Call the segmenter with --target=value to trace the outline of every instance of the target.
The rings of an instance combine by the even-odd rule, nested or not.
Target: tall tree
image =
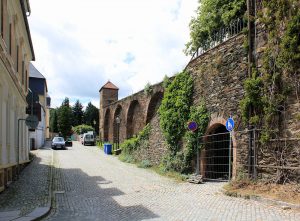
[[[69,98],[66,97],[62,103],[62,104],[58,109],[58,128],[60,133],[65,137],[70,136],[72,132],[71,130],[72,126],[71,127],[72,121],[72,110],[69,103]]]
[[[51,109],[50,112],[50,126],[49,124],[50,128],[50,132],[57,133],[59,132],[58,127],[58,109]]]
[[[81,125],[83,122],[83,116],[84,112],[83,111],[83,107],[79,100],[78,99],[72,108],[73,120],[72,125],[74,126]]]
[[[208,43],[210,42],[213,34],[217,31],[222,27],[228,26],[233,19],[242,18],[247,9],[246,4],[246,0],[199,0],[199,6],[196,12],[197,13],[196,17],[193,17],[189,25],[190,27],[190,41],[186,45],[185,54],[192,54],[200,47],[206,48]]]
[[[99,133],[99,109],[96,107],[90,102],[89,102],[84,113],[84,117],[85,123],[86,124],[94,127],[97,134]],[[93,123],[95,122],[96,124]]]

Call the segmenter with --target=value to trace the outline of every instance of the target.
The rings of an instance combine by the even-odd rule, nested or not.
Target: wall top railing
[[[192,57],[191,60],[195,59],[209,50],[226,41],[230,38],[242,32],[242,31],[246,26],[247,28],[247,23],[244,19],[240,18],[234,20],[226,27],[224,27],[213,33],[212,36],[209,36],[205,43],[200,46],[195,52]]]

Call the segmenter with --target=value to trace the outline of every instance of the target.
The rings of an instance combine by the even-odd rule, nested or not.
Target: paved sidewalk
[[[53,152],[51,148],[47,147],[37,150],[31,152],[35,155],[34,160],[22,171],[20,175],[18,180],[13,182],[4,192],[0,194],[0,221],[21,220],[33,220],[38,217],[46,213],[50,210],[51,202],[49,190],[51,184],[50,183],[51,168]]]

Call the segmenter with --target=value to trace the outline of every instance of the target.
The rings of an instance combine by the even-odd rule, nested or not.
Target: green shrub
[[[152,94],[153,90],[153,89],[150,83],[148,82],[145,86],[144,90],[144,94],[147,96],[150,96]]]
[[[93,127],[88,125],[82,124],[83,125],[79,125],[77,126],[72,128],[73,131],[77,134],[83,134],[88,132],[89,131],[94,131],[94,128]]]
[[[142,146],[143,147],[148,147],[148,141],[151,128],[149,124],[147,124],[143,129],[143,130],[139,132],[139,134],[135,137],[133,137],[124,141],[120,146],[122,150],[122,154],[124,151],[124,153],[129,154],[135,151]]]
[[[148,160],[142,160],[138,165],[138,167],[143,168],[148,168],[152,167],[152,165],[150,161]]]
[[[176,75],[175,79],[169,84],[165,91],[163,99],[159,109],[160,121],[160,126],[163,132],[165,138],[172,152],[175,153],[177,152],[179,148],[178,144],[183,136],[185,132],[186,128],[186,123],[189,117],[190,107],[192,103],[193,83],[192,78],[189,73],[184,71]]]
[[[134,157],[128,154],[122,153],[123,154],[119,155],[118,159],[119,157],[119,161],[120,159],[122,162],[131,163],[135,163],[135,161]]]

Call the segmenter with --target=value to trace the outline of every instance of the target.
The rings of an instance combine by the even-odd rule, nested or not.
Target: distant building
[[[29,83],[30,93],[33,93],[33,95],[38,97],[38,102],[34,102],[33,107],[33,114],[37,116],[39,121],[38,127],[34,130],[30,130],[29,139],[30,137],[30,149],[36,149],[42,147],[44,144],[46,139],[50,138],[49,131],[49,124],[50,110],[51,98],[47,95],[48,91],[46,79],[33,65],[34,64],[30,63],[30,72]],[[30,113],[31,107],[28,107]]]
[[[5,187],[11,183],[19,168],[29,161],[29,149],[28,130],[23,119],[27,118],[26,111],[26,96],[28,92],[29,66],[29,62],[35,59],[28,22],[27,17],[30,13],[30,6],[28,0],[0,0],[0,52],[0,129],[0,193]]]

